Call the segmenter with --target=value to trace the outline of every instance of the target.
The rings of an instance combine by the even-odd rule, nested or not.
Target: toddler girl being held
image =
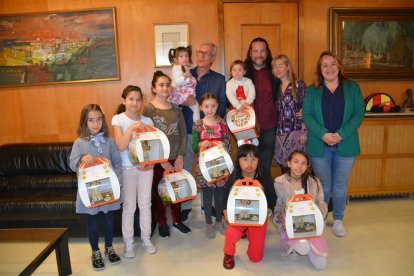
[[[182,105],[189,97],[195,97],[196,95],[195,88],[197,81],[191,74],[189,69],[191,64],[191,46],[186,47],[178,47],[175,49],[170,49],[168,56],[170,61],[173,66],[172,71],[172,82],[173,92],[171,96],[170,101],[174,104],[178,105]],[[200,110],[197,101],[195,104],[189,107],[193,112],[193,121],[196,121],[200,119]]]

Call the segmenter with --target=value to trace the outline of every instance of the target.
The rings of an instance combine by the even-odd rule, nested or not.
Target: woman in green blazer
[[[311,156],[311,164],[315,174],[321,181],[324,191],[324,199],[328,202],[332,194],[333,206],[333,216],[334,220],[333,229],[334,234],[339,237],[345,236],[345,229],[342,222],[346,203],[348,179],[355,161],[355,157],[360,153],[358,130],[364,116],[364,104],[362,94],[358,84],[351,80],[347,80],[343,73],[343,65],[336,55],[331,52],[325,51],[320,56],[317,63],[314,84],[308,87],[303,105],[303,117],[308,129],[307,153]]]

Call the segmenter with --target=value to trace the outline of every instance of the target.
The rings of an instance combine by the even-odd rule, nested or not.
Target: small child
[[[255,98],[255,88],[253,82],[248,78],[244,77],[246,71],[246,67],[244,62],[240,60],[235,60],[230,67],[230,71],[231,77],[226,84],[226,93],[227,97],[231,104],[231,109],[235,109],[239,110],[244,106],[251,106]]]
[[[173,92],[170,101],[177,105],[182,105],[186,101],[188,97],[196,97],[195,88],[197,81],[192,75],[188,67],[192,64],[191,57],[191,46],[187,47],[178,47],[175,49],[170,49],[168,55],[170,63],[173,65],[172,72],[172,82]],[[195,104],[189,107],[193,112],[193,121],[196,121],[200,119],[200,110],[197,101]]]
[[[326,218],[327,212],[327,205],[324,200],[324,193],[319,179],[312,175],[309,165],[309,158],[306,153],[300,150],[295,150],[289,157],[287,163],[289,170],[288,172],[276,178],[274,184],[277,196],[277,201],[274,212],[274,221],[277,226],[281,241],[281,246],[288,254],[295,252],[301,255],[305,255],[309,254],[309,258],[311,262],[317,269],[322,270],[326,268],[327,258],[327,244],[323,236],[313,238],[309,238],[290,240],[287,235],[285,225],[285,212],[288,198],[297,194],[310,194],[321,212],[323,217]]]
[[[267,224],[267,219],[263,226],[238,226],[228,225],[225,236],[223,267],[227,269],[233,269],[235,265],[234,258],[236,248],[236,244],[242,236],[246,232],[249,243],[247,254],[249,258],[252,262],[260,262],[264,255],[264,245],[266,236]],[[237,180],[247,178],[256,179],[263,184],[261,174],[258,168],[259,158],[259,151],[257,147],[251,144],[245,144],[238,148],[238,151],[234,161],[234,170],[226,183],[224,201],[227,204],[228,197],[232,186]],[[225,210],[225,216],[227,211]]]
[[[108,159],[118,178],[120,183],[122,183],[122,176],[121,172],[122,166],[122,161],[118,150],[112,138],[108,137],[108,128],[104,114],[100,106],[96,104],[87,104],[81,112],[78,134],[80,136],[74,142],[70,157],[70,166],[73,171],[78,171],[80,164],[84,161],[88,166],[93,162],[93,157],[102,157]],[[82,213],[87,215],[87,229],[89,241],[92,249],[92,265],[95,270],[101,270],[105,268],[98,244],[99,240],[99,214],[102,214],[104,221],[105,245],[105,254],[111,264],[118,264],[121,260],[112,247],[113,235],[113,211],[120,209],[120,201],[115,202],[89,209],[82,203],[78,190],[76,201],[76,213]]]
[[[227,149],[230,151],[230,141],[228,135],[228,126],[220,116],[216,114],[218,107],[218,99],[213,93],[206,93],[201,97],[200,102],[201,111],[205,114],[205,118],[194,122],[192,133],[193,141],[193,149],[195,153],[198,152],[200,147],[208,148],[214,145],[210,142],[217,141],[223,142]],[[207,183],[200,171],[199,165],[197,165],[195,175],[197,184],[202,187],[202,205],[204,208],[205,219],[207,224],[205,236],[209,239],[213,239],[216,235],[216,230],[223,234],[224,234],[226,225],[222,220],[223,202],[224,188],[225,180],[220,180],[214,183]],[[212,216],[213,194],[214,195],[216,222],[213,225]]]

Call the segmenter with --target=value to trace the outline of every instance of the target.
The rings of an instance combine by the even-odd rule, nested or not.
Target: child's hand
[[[190,71],[186,68],[186,72],[184,74],[185,79],[186,78],[190,78],[192,75]]]
[[[136,166],[137,169],[141,171],[146,171],[150,170],[154,168],[154,164],[146,164],[144,165],[140,165]]]
[[[296,118],[298,119],[302,119],[302,108],[300,111],[295,114]]]
[[[81,159],[81,162],[83,162],[87,164],[87,165],[91,165],[93,162],[93,156],[92,156],[88,154],[84,155],[83,155]]]
[[[277,219],[284,229],[285,227],[285,214],[283,212],[279,212],[281,213],[277,214]]]
[[[183,161],[183,157],[182,156],[178,156],[175,160],[174,163],[174,167],[175,171],[179,171],[183,169],[183,165],[184,165]]]
[[[197,102],[197,101],[194,96],[189,96],[185,102],[182,104],[186,106],[191,106],[198,103]]]
[[[209,141],[205,140],[199,143],[199,147],[201,147],[206,148],[206,149],[210,147],[210,145]]]
[[[132,124],[127,128],[130,128],[133,132],[133,130],[140,129],[144,128],[145,124],[141,122],[137,122]]]
[[[164,167],[164,170],[170,171],[174,170],[174,167],[167,161],[168,162],[160,163],[160,164],[163,169]]]

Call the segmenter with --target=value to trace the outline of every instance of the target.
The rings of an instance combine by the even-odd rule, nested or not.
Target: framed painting
[[[414,79],[414,8],[331,8],[329,15],[329,42],[330,50],[337,54],[344,64],[344,71],[347,76],[359,79]]]
[[[0,86],[8,86],[39,85],[63,83],[120,80],[116,27],[115,8],[94,9],[73,11],[58,11],[8,15],[0,15]]]
[[[186,47],[189,43],[189,23],[174,23],[172,24],[154,24],[154,48],[155,58],[154,56],[155,63],[155,67],[166,67],[171,66],[171,64],[168,57],[168,53],[171,48],[176,48],[180,46]]]

